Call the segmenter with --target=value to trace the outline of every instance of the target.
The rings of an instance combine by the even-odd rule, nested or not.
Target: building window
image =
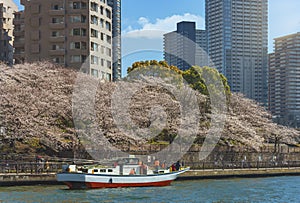
[[[80,6],[81,2],[73,2],[73,9],[80,9]]]
[[[73,30],[72,28],[71,34],[74,36],[86,36],[86,29],[82,28],[74,28]]]
[[[92,76],[94,76],[98,78],[98,70],[93,69],[91,70]]]
[[[52,5],[51,9],[52,7],[52,10],[63,10],[63,6],[58,4],[53,4],[55,5]]]
[[[84,62],[86,59],[86,55],[72,55],[71,58],[71,62],[75,63]]]
[[[81,55],[81,58],[82,62],[86,62],[85,61],[87,57],[86,55]]]
[[[54,57],[53,62],[58,63],[59,63],[59,58],[55,58]]]
[[[107,61],[107,68],[111,69],[111,61]]]
[[[82,9],[86,9],[87,8],[87,4],[85,2],[81,2],[81,7]]]
[[[86,50],[87,46],[86,47],[86,42],[71,42],[70,45],[70,49],[77,49]]]
[[[57,45],[52,45],[52,50],[58,50],[59,48],[59,46]]]
[[[106,34],[107,42],[107,43],[111,44],[111,36],[107,35]]]
[[[91,10],[97,12],[98,12],[98,4],[93,2],[91,2]]]
[[[73,23],[80,23],[78,22],[85,23],[86,21],[86,16],[82,15],[75,15],[77,16],[72,16],[70,17],[70,21]]]
[[[91,23],[97,25],[98,25],[98,17],[93,15],[92,17],[91,15]]]
[[[86,36],[86,29],[81,29],[81,34],[82,36]]]
[[[81,48],[82,50],[86,50],[87,48],[87,43],[85,42],[81,42]]]
[[[3,13],[6,13],[6,7],[2,7],[1,9]]]
[[[110,31],[111,31],[111,24],[108,22],[106,22],[106,29]]]
[[[93,42],[91,42],[91,51],[95,51],[98,52],[98,44]]]
[[[111,11],[107,9],[106,10],[106,17],[109,17],[107,18],[111,19]]]
[[[64,57],[56,57],[52,59],[54,63],[61,64],[65,63],[64,62]]]
[[[72,31],[73,36],[80,36],[81,34],[80,30],[82,29],[78,28],[74,28]]]
[[[52,18],[52,23],[56,24],[63,23],[63,18]]]
[[[111,74],[107,73],[106,74],[106,79],[107,81],[111,81]]]
[[[75,2],[71,3],[71,6],[70,7],[74,9],[86,9],[87,7],[86,3],[84,2]]]
[[[91,55],[91,64],[95,64],[98,65],[99,64],[99,60],[97,56]]]
[[[71,42],[70,45],[70,49],[80,49],[80,42]]]
[[[58,57],[54,58],[53,57],[53,62],[56,63],[60,63],[60,58]]]
[[[54,10],[59,10],[59,5],[55,5],[51,8]]]
[[[104,27],[104,19],[101,18],[100,21],[100,25],[103,29]]]
[[[91,37],[98,38],[98,31],[93,29],[91,29]]]
[[[72,55],[71,58],[71,62],[76,63],[81,62],[81,56],[79,55]]]
[[[106,55],[111,56],[111,49],[110,48],[106,48]]]

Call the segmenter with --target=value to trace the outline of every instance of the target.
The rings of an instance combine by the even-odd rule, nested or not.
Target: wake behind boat
[[[63,172],[57,174],[57,181],[63,182],[71,189],[82,189],[105,188],[130,187],[142,187],[161,186],[165,186],[170,185],[171,182],[176,179],[178,175],[187,171],[190,169],[189,167],[185,168],[180,168],[179,170],[175,170],[171,168],[167,169],[157,167],[156,169],[152,170],[147,166],[142,163],[136,158],[125,158],[121,161],[115,163],[113,167],[110,167],[98,165],[88,165],[84,166],[70,165],[65,168]]]

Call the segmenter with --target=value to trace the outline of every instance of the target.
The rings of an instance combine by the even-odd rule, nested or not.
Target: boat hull
[[[88,189],[107,188],[112,188],[131,187],[160,187],[167,186],[171,184],[172,180],[168,180],[170,181],[151,182],[145,183],[110,183],[92,182],[85,182],[87,183],[81,182],[64,182],[69,188],[70,189]]]
[[[71,189],[83,189],[106,188],[130,187],[159,187],[166,186],[170,185],[172,181],[176,179],[179,174],[184,172],[188,170],[188,169],[176,172],[164,174],[146,175],[105,175],[93,174],[71,173],[61,173],[57,174],[57,179],[59,182],[63,182]]]

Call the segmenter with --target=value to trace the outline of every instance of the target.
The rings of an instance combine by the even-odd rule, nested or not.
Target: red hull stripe
[[[154,187],[169,186],[172,181],[173,180],[168,180],[166,181],[157,182],[139,183],[103,183],[93,182],[79,183],[65,182],[65,183],[70,189],[83,188],[87,188],[91,189],[98,188],[110,188],[129,187]]]

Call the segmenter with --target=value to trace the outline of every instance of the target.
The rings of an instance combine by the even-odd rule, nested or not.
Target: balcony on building
[[[12,45],[16,48],[20,47],[24,47],[25,45],[25,39],[23,38],[21,38],[17,40],[14,40],[13,44],[15,45]]]
[[[16,25],[23,25],[24,23],[24,19],[16,19],[16,18],[13,20],[13,24]]]
[[[24,36],[24,31],[22,31],[14,30],[13,33],[14,36],[17,37]]]
[[[50,29],[55,29],[53,30],[58,29],[64,29],[65,27],[65,26],[64,22],[59,22],[61,23],[50,23],[49,25]]]
[[[65,9],[63,8],[56,10],[53,9],[49,10],[49,15],[52,16],[61,16],[65,15]]]
[[[64,42],[65,40],[65,36],[51,36],[49,39],[50,42]]]
[[[14,56],[15,57],[22,57],[25,53],[24,47],[23,49],[15,49]]]
[[[87,0],[80,0],[82,1],[74,2],[73,2],[68,9],[68,12],[69,14],[82,13],[82,11],[87,9],[89,7],[88,5],[89,1]]]
[[[64,56],[65,54],[65,49],[61,48],[60,49],[52,50],[49,51],[49,55],[54,56]]]

